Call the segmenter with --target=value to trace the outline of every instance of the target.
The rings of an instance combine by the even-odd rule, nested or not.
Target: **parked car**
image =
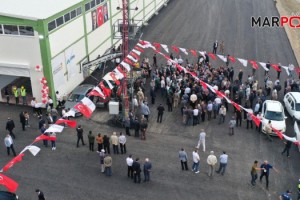
[[[300,143],[300,131],[296,120],[294,123],[294,129],[296,136],[297,141],[299,141]],[[300,146],[298,146],[298,149],[300,153]]]
[[[300,92],[290,92],[285,95],[283,100],[285,107],[286,111],[289,113],[293,120],[294,121],[300,121]]]
[[[3,200],[18,200],[19,199],[17,195],[13,193],[5,191],[0,191],[0,199]]]
[[[269,100],[265,100],[262,106],[262,132],[265,133],[265,129],[264,124],[266,124],[271,120],[272,127],[284,133],[286,130],[286,123],[285,121],[287,117],[285,116],[284,109],[282,105],[279,101]],[[277,134],[272,132],[272,134],[270,135],[277,136]]]

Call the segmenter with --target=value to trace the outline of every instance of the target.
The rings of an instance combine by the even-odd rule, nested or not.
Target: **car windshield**
[[[297,103],[296,106],[296,111],[300,111],[300,103]]]
[[[71,94],[68,99],[68,101],[72,101],[73,103],[73,101],[78,102],[84,98],[85,96],[81,94]]]
[[[265,118],[269,120],[281,121],[284,120],[284,117],[282,112],[267,111],[265,115]]]

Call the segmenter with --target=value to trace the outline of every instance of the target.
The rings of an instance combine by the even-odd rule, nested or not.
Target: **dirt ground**
[[[282,16],[290,16],[295,15],[299,16],[300,14],[300,0],[277,0],[277,4],[276,6],[281,17]],[[298,28],[291,28],[287,26],[284,27],[288,37],[293,50],[298,63],[298,67],[299,67],[300,59],[300,29]]]

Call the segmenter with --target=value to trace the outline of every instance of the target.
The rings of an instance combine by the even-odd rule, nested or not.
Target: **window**
[[[27,26],[19,26],[19,29],[20,35],[33,36],[34,36],[34,32],[33,27]]]
[[[6,25],[2,26],[4,27],[4,33],[6,34],[19,35],[18,28],[18,26],[10,25]]]
[[[71,11],[71,19],[75,18],[76,16],[76,10],[72,10],[74,11]]]
[[[85,4],[85,11],[91,10],[90,9],[90,3],[86,3],[88,4]]]
[[[70,13],[68,13],[64,15],[64,21],[67,22],[70,20]]]
[[[2,24],[1,26],[0,24],[0,34],[3,34]]]
[[[92,0],[91,3],[91,8],[95,7],[95,0]]]
[[[294,106],[294,102],[292,100],[291,105],[291,109],[294,110],[295,109]]]
[[[48,31],[51,31],[56,28],[56,24],[55,20],[49,23],[48,24]]]
[[[64,23],[64,20],[62,15],[61,17],[60,17],[56,19],[56,23],[57,27],[58,27]]]
[[[99,5],[101,2],[101,0],[96,0],[96,4]]]
[[[78,9],[77,7],[77,16],[81,15],[82,11],[80,6]]]

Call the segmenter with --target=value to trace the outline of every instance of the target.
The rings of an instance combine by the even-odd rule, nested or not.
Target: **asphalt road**
[[[126,155],[112,155],[113,161],[113,175],[110,179],[100,173],[99,159],[96,153],[89,152],[87,146],[76,148],[76,135],[74,129],[68,128],[58,135],[57,148],[56,152],[42,147],[42,143],[37,144],[43,149],[35,158],[27,152],[23,161],[4,173],[21,184],[17,192],[21,199],[29,200],[37,198],[34,190],[39,187],[46,195],[47,199],[59,200],[78,199],[83,200],[106,199],[150,199],[210,199],[214,200],[233,199],[277,199],[278,195],[287,189],[291,189],[296,193],[296,184],[299,177],[300,166],[299,152],[293,147],[291,151],[291,158],[287,159],[279,154],[285,145],[278,139],[271,143],[265,140],[264,136],[252,130],[245,130],[245,121],[241,128],[237,128],[235,136],[229,136],[227,132],[227,125],[217,125],[217,121],[206,122],[194,127],[186,127],[181,124],[180,111],[166,112],[162,124],[156,124],[156,106],[164,101],[158,96],[156,105],[151,107],[151,113],[147,141],[141,141],[132,137],[128,138],[128,152],[142,159],[149,157],[153,165],[152,182],[137,185],[127,178],[126,173],[127,168],[125,162]],[[266,28],[262,29],[250,27],[250,17],[259,15],[266,16],[277,15],[273,1],[246,0],[242,1],[234,0],[221,1],[217,0],[206,1],[202,0],[172,0],[150,23],[148,27],[144,30],[143,39],[188,48],[200,50],[212,51],[213,42],[224,40],[226,53],[242,58],[253,59],[264,62],[268,61],[285,64],[296,62],[284,30],[279,28],[273,29]],[[31,123],[32,127],[23,132],[19,123],[18,114],[25,109],[32,109],[15,106],[8,106],[0,104],[2,130],[4,138],[6,117],[11,116],[15,121],[17,138],[15,142],[15,147],[18,152],[32,141],[39,133],[37,129],[37,119],[32,116]],[[199,174],[181,171],[178,159],[178,151],[181,147],[185,148],[189,156],[189,167],[191,167],[191,153],[197,142],[200,128],[204,128],[207,133],[207,152],[200,152],[201,161]],[[253,188],[250,184],[250,171],[253,161],[258,159],[261,163],[265,158],[281,172],[271,171],[270,180],[270,191],[265,190],[264,183]],[[212,178],[207,177],[207,170],[206,159],[210,150],[214,150],[218,157],[224,149],[229,155],[229,161],[226,174],[222,176],[216,175]],[[90,129],[95,133],[110,134],[121,129],[109,127],[103,121],[99,122],[78,118],[78,123],[83,125],[86,134]],[[0,164],[2,166],[9,161],[4,146],[2,146]],[[107,111],[99,110],[93,115],[100,116],[105,115]],[[261,85],[263,81],[262,73],[256,73]],[[245,68],[244,78],[251,71],[251,67]],[[236,70],[244,69],[240,66],[234,66]],[[282,72],[282,80],[286,78],[285,72]],[[164,59],[159,59],[158,63],[165,63]],[[272,71],[271,76],[275,77],[276,72]],[[148,56],[152,57],[152,53],[148,51]],[[222,64],[218,61],[216,65]]]

